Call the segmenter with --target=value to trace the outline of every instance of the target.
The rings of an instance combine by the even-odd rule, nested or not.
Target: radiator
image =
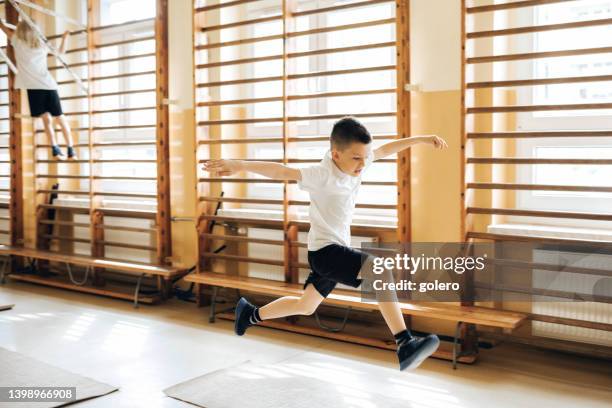
[[[566,272],[560,272],[534,269],[532,277],[533,288],[546,289],[592,295],[594,294],[612,296],[612,277]],[[548,298],[534,296],[532,312],[537,314],[595,322],[608,323],[612,324],[612,304],[595,302],[572,301],[568,299],[555,302]],[[587,343],[608,346],[612,346],[612,332],[553,323],[532,321],[532,335],[542,337]],[[608,270],[612,264],[612,255],[551,251],[536,249],[533,253],[534,262],[568,265],[569,266]]]

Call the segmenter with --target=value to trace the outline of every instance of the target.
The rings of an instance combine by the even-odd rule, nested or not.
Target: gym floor
[[[207,320],[207,309],[195,309],[192,304],[173,299],[161,307],[142,306],[137,310],[128,302],[68,292],[10,281],[0,289],[0,304],[15,303],[14,310],[0,312],[0,344],[9,349],[76,373],[119,387],[119,392],[73,405],[80,407],[188,407],[192,405],[168,398],[161,392],[164,388],[209,372],[239,364],[247,360],[261,364],[271,364],[313,353],[337,358],[340,364],[356,361],[373,372],[382,368],[395,372],[397,365],[394,354],[388,351],[262,328],[253,328],[243,339],[233,335],[232,323],[225,321],[209,324]],[[608,407],[612,397],[610,382],[612,367],[604,361],[514,345],[506,344],[495,348],[494,352],[483,350],[476,366],[461,365],[454,372],[448,361],[429,359],[414,373],[403,373],[407,391],[414,395],[410,408],[532,407]]]

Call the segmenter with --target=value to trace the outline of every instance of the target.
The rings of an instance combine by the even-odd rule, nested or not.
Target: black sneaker
[[[235,333],[241,337],[251,325],[250,318],[252,315],[255,307],[243,297],[238,301],[235,311]]]
[[[64,153],[63,153],[58,145],[53,145],[52,148],[52,156],[55,158],[59,159],[63,159],[64,157]]]
[[[75,151],[73,146],[68,146],[67,149],[67,153],[68,159],[76,159],[76,156]]]
[[[398,348],[397,353],[400,365],[400,370],[411,369],[417,368],[423,361],[437,350],[440,343],[439,337],[434,334],[431,334],[423,338],[417,338],[415,337]]]

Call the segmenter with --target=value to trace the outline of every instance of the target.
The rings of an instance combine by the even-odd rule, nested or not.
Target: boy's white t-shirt
[[[333,243],[345,246],[350,246],[351,233],[350,228],[356,198],[363,174],[372,162],[373,155],[369,154],[366,160],[365,165],[359,176],[351,176],[341,171],[332,160],[331,154],[329,150],[322,161],[316,165],[300,169],[302,179],[298,183],[299,188],[310,193],[309,217],[311,226],[308,235],[308,251],[315,251]]]
[[[16,77],[15,87],[19,89],[28,89],[57,90],[57,84],[49,72],[47,63],[48,49],[44,46],[37,48],[31,48],[24,42],[19,39],[14,34],[11,39],[11,45],[13,46],[18,70]]]

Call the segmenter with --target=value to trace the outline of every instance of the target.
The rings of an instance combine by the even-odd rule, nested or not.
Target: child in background
[[[296,180],[300,189],[310,192],[309,214],[311,226],[308,235],[308,259],[311,271],[304,286],[304,294],[300,297],[286,296],[258,308],[242,297],[238,302],[235,313],[235,333],[242,336],[248,328],[264,320],[273,319],[294,315],[309,315],[315,312],[320,303],[329,295],[338,283],[359,287],[362,282],[362,270],[372,270],[373,256],[350,247],[350,227],[357,194],[363,173],[373,161],[392,155],[416,144],[425,143],[440,149],[447,148],[446,142],[437,136],[418,136],[392,141],[372,150],[372,137],[366,128],[354,118],[346,117],[334,124],[330,139],[330,149],[320,163],[310,167],[298,169],[276,163],[234,160],[209,160],[204,165],[204,170],[219,176],[228,176],[241,171],[256,173],[269,178],[283,180]],[[407,329],[401,309],[396,297],[394,301],[385,300],[377,294],[379,308],[396,341],[400,370],[416,368],[425,359],[436,351],[439,345],[439,338],[434,333],[422,338],[414,337]]]
[[[15,88],[27,90],[31,116],[42,119],[45,131],[51,143],[53,157],[62,160],[65,156],[59,145],[55,133],[54,120],[60,127],[67,146],[67,155],[69,159],[76,159],[71,130],[63,113],[58,92],[58,85],[49,72],[47,63],[48,49],[35,32],[25,21],[21,20],[17,25],[15,30],[7,26],[4,21],[0,19],[0,29],[5,32],[13,47],[18,71],[15,83]],[[67,30],[62,36],[59,50],[60,54],[65,52],[69,34]]]

